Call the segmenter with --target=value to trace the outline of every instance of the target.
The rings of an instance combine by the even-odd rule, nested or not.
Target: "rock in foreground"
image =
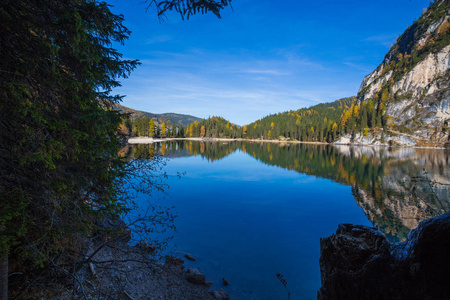
[[[194,268],[190,268],[187,272],[186,277],[189,282],[196,284],[205,284],[205,282],[206,276],[203,274],[198,270]]]
[[[450,212],[441,216],[424,221],[414,230],[409,234],[406,241],[394,244],[390,244],[383,234],[375,229],[366,226],[346,224],[341,224],[335,234],[321,240],[321,250],[320,265],[322,286],[318,292],[318,300],[335,299],[450,299],[449,279],[450,275]]]
[[[220,290],[214,290],[212,293],[212,294],[216,300],[229,300],[229,295],[222,289],[218,289]]]

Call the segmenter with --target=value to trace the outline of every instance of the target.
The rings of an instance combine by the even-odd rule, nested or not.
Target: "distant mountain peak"
[[[158,114],[137,110],[118,104],[113,104],[113,108],[120,111],[124,113],[130,114],[130,117],[132,120],[143,117],[152,118],[158,124],[169,121],[172,123],[184,126],[186,126],[196,121],[199,122],[204,119],[190,115],[173,113],[173,112]]]

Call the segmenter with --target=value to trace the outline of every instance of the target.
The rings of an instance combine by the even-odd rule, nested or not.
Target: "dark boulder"
[[[344,299],[348,300],[355,299],[450,299],[449,279],[450,275],[450,212],[441,216],[423,222],[409,234],[406,241],[394,244],[390,244],[381,232],[366,226],[346,224],[341,224],[335,234],[321,240],[321,250],[320,265],[322,286],[318,292],[318,299]]]
[[[222,289],[218,289],[220,290],[215,290],[212,292],[212,296],[213,295],[215,299],[220,300],[229,300],[229,295]]]
[[[190,254],[185,254],[185,256],[184,257],[189,260],[192,261],[196,261],[197,259]]]
[[[154,253],[156,251],[157,247],[154,245],[146,241],[142,240],[136,244],[136,247],[140,249],[146,253]]]
[[[223,278],[222,281],[223,285],[225,286],[229,285],[229,283],[227,279],[225,278]]]
[[[199,270],[193,268],[189,268],[186,274],[186,279],[190,282],[196,284],[205,284],[206,276],[199,271]]]
[[[168,256],[165,257],[165,264],[167,265],[180,266],[184,264],[184,260],[180,258],[173,256],[168,255]]]

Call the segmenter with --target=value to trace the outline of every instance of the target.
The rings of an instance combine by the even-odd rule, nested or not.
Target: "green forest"
[[[309,142],[332,142],[341,136],[348,134],[362,133],[366,136],[369,132],[378,130],[388,126],[388,119],[385,113],[384,106],[388,96],[384,90],[377,99],[381,100],[377,102],[371,100],[358,104],[356,97],[345,98],[329,103],[325,103],[306,108],[270,115],[244,126],[239,126],[221,117],[211,117],[200,121],[196,121],[185,127],[169,122],[158,125],[150,118],[144,117],[133,119],[125,118],[122,123],[123,132],[130,136],[170,137],[233,138],[302,141]]]

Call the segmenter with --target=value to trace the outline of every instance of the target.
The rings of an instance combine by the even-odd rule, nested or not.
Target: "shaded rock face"
[[[424,221],[408,235],[408,239],[402,243],[390,244],[381,232],[366,226],[346,224],[341,224],[335,234],[321,240],[321,250],[320,265],[322,286],[318,292],[318,300],[331,299],[450,299],[449,279],[450,275],[450,212],[441,216]]]

